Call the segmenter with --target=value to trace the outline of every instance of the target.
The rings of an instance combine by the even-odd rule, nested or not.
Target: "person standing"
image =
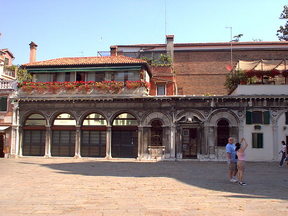
[[[283,154],[281,156],[280,164],[279,162],[279,167],[282,167],[284,162],[286,158],[287,152],[287,146],[285,142],[285,141],[280,142],[282,143],[281,149],[279,153],[279,154]]]
[[[228,144],[227,142],[226,149],[227,161],[229,169],[228,174],[229,181],[234,183],[238,182],[237,177],[236,179],[237,171],[237,162],[235,148],[234,139],[231,137],[228,138]]]
[[[237,157],[237,164],[238,176],[239,184],[243,186],[247,185],[245,184],[247,183],[243,182],[245,167],[245,151],[248,145],[245,139],[246,138],[242,138],[240,142],[241,143],[236,143],[236,149],[235,149]]]

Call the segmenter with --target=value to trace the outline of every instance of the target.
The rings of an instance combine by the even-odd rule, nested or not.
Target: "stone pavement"
[[[0,159],[0,185],[1,189],[0,200],[0,216],[7,216],[63,216],[171,216],[212,216],[224,215],[249,216],[282,216],[288,213],[288,167],[279,168],[277,163],[247,163],[246,178],[248,185],[244,187],[227,181],[227,165],[223,162],[199,162],[195,161],[161,162],[137,162],[133,160],[116,160],[110,161],[90,159],[55,158],[51,159],[37,158]]]

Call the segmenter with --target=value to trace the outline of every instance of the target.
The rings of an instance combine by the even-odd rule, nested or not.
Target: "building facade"
[[[33,82],[21,84],[14,99],[12,134],[13,138],[9,155],[13,157],[21,156],[66,157],[121,158],[136,158],[140,160],[158,159],[171,160],[193,159],[204,160],[226,160],[225,146],[229,136],[238,140],[243,137],[248,141],[247,161],[269,161],[278,160],[281,140],[288,140],[288,100],[287,85],[258,85],[247,91],[243,90],[253,86],[240,85],[231,95],[225,94],[223,84],[224,78],[228,72],[225,68],[229,63],[231,44],[173,44],[173,36],[167,36],[167,44],[116,46],[111,46],[111,56],[103,57],[62,58],[35,62],[36,48],[34,43],[30,45],[32,59],[30,63],[23,65],[33,76]],[[280,43],[256,43],[233,43],[235,53],[250,60],[255,55],[261,56],[282,57],[286,48],[277,47]],[[152,54],[154,58],[161,58],[165,55],[171,57],[171,62],[151,66],[147,63]],[[259,90],[259,86],[266,90]],[[193,71],[199,71],[195,75]],[[277,48],[280,54],[276,53]]]

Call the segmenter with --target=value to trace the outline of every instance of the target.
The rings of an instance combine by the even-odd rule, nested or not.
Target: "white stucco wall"
[[[252,125],[248,125],[244,122],[245,125],[243,131],[244,138],[245,138],[248,144],[248,146],[246,152],[246,160],[249,161],[272,161],[274,153],[273,152],[273,139],[272,124],[266,125],[261,125],[261,129],[260,130],[256,130],[255,131],[253,123]],[[252,148],[252,133],[263,133],[263,148]]]
[[[233,95],[288,95],[288,85],[266,85],[262,84],[264,85],[238,85],[238,87],[230,94]]]
[[[278,154],[281,148],[281,142],[282,140],[286,141],[286,137],[288,136],[288,125],[285,124],[285,112],[283,112],[279,114],[279,117],[277,121],[277,149],[276,156],[275,156],[279,161],[281,156],[280,154]],[[287,109],[286,112],[288,111]]]

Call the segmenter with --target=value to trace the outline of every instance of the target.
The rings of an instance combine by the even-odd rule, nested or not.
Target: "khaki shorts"
[[[229,164],[229,170],[232,171],[237,171],[237,163],[236,162],[232,162],[230,163]]]

